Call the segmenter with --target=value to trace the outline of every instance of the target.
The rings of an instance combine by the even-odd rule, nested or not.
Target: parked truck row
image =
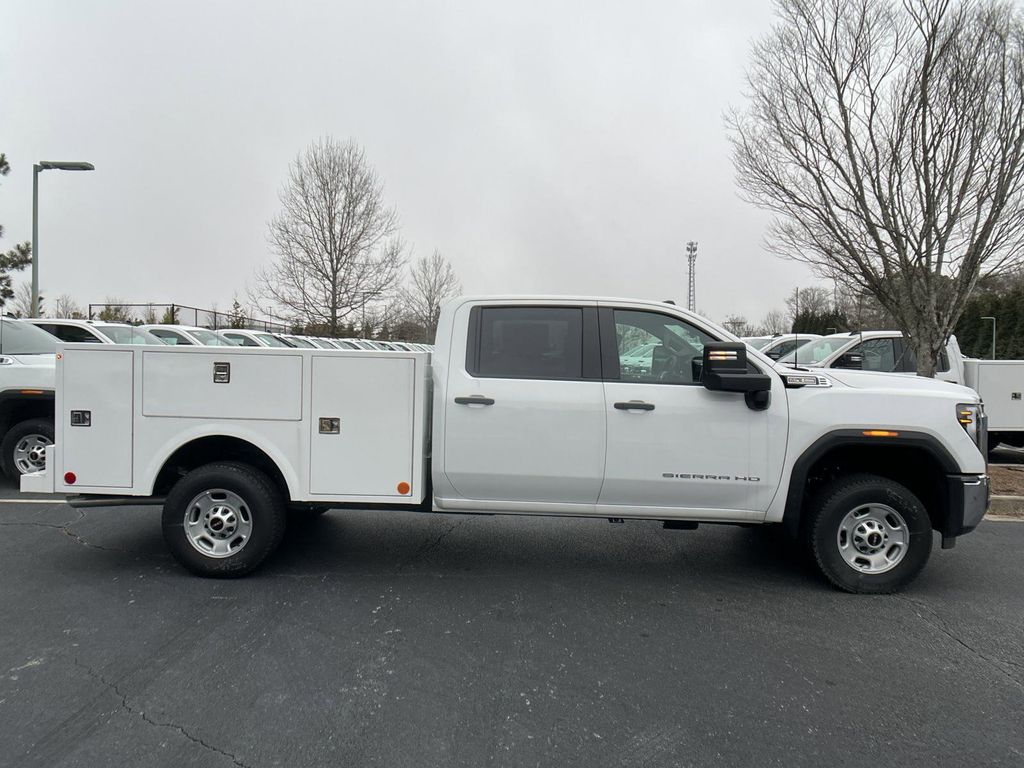
[[[944,548],[977,525],[987,508],[986,415],[976,392],[949,382],[834,368],[806,369],[779,366],[718,326],[673,305],[621,299],[488,297],[458,299],[443,309],[432,357],[420,352],[271,348],[60,345],[56,362],[56,442],[45,449],[45,468],[21,478],[22,490],[69,495],[72,505],[160,504],[166,545],[183,565],[202,576],[238,576],[254,570],[276,549],[291,514],[345,507],[444,513],[541,515],[659,521],[672,530],[703,524],[780,525],[804,546],[826,580],[850,592],[889,592],[904,586],[926,565],[936,530]]]

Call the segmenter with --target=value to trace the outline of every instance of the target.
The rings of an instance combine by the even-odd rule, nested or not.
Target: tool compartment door
[[[58,416],[62,421],[63,470],[73,472],[77,478],[75,486],[68,486],[69,491],[80,490],[84,487],[109,488],[126,488],[132,486],[134,381],[133,362],[134,351],[128,350],[105,350],[96,345],[86,349],[64,349],[61,363],[62,413]]]
[[[379,356],[322,355],[312,357],[312,372],[310,472],[310,493],[314,495],[375,497],[406,500],[419,489],[414,488],[415,420],[421,416],[415,413],[415,359]]]

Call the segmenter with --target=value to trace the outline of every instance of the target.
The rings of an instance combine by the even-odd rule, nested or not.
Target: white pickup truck
[[[700,523],[752,525],[776,522],[802,540],[823,574],[837,587],[853,592],[890,592],[909,582],[926,565],[936,530],[945,548],[977,525],[986,511],[985,416],[975,392],[950,383],[853,371],[806,372],[783,370],[718,326],[672,305],[633,300],[507,297],[458,299],[443,309],[433,354],[302,349],[64,345],[57,356],[57,437],[42,471],[22,477],[22,491],[73,494],[72,506],[161,503],[164,539],[180,563],[202,576],[237,576],[253,570],[277,547],[290,514],[342,507],[418,510],[425,512],[544,515],[663,521],[666,528],[694,528]],[[647,367],[620,366],[620,355],[645,343],[655,344]]]
[[[1024,360],[983,360],[964,357],[955,336],[950,336],[941,355],[936,373],[936,379],[968,386],[977,392],[985,406],[988,418],[989,447],[993,448],[1000,443],[1024,448]],[[914,353],[899,331],[857,331],[823,336],[778,359],[783,365],[811,368],[851,369],[916,375],[917,367]]]

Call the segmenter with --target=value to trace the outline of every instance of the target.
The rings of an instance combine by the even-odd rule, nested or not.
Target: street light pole
[[[992,361],[996,359],[996,318],[991,316],[984,316],[979,319],[991,321],[992,325],[991,357]]]
[[[38,229],[38,176],[41,171],[46,170],[90,171],[96,169],[92,163],[78,161],[41,161],[33,166],[32,236],[32,287],[31,314],[34,318],[39,314]]]

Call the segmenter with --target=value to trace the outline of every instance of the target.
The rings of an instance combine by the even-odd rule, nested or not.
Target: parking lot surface
[[[1024,524],[986,522],[951,551],[936,551],[922,576],[902,596],[851,596],[832,591],[771,531],[708,526],[696,531],[663,531],[657,524],[340,511],[290,529],[281,551],[256,575],[237,581],[204,580],[187,575],[163,550],[157,507],[78,511],[61,504],[5,502],[0,507],[0,766],[733,766],[1022,765],[1024,755]]]

